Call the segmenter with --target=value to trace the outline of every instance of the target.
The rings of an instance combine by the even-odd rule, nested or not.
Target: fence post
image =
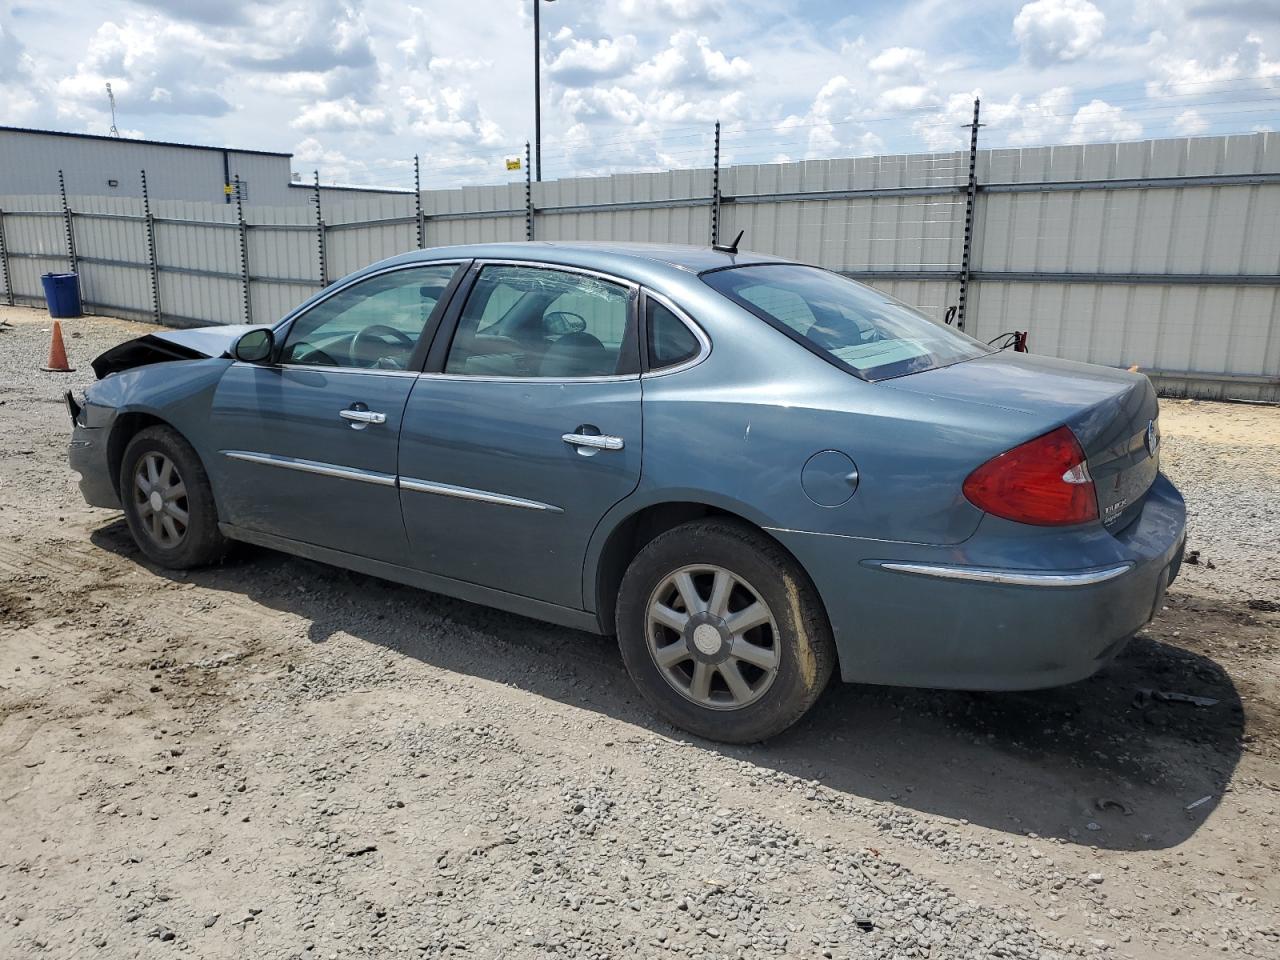
[[[966,326],[968,293],[970,281],[974,217],[977,188],[976,169],[977,147],[980,111],[980,99],[975,97],[972,122],[969,126],[971,132],[969,152],[969,162],[966,195],[964,231],[956,324],[957,329],[964,330]]]
[[[7,305],[11,306],[15,305],[7,246],[4,231],[4,211],[0,208],[0,266],[4,280]]]
[[[145,169],[140,171],[148,259],[150,274],[154,322],[158,324],[162,322],[160,295],[158,280],[158,270],[154,228],[154,221],[149,204],[149,195]]]
[[[526,241],[532,241],[534,237],[534,209],[532,197],[531,182],[532,171],[530,164],[530,145],[526,140],[525,149],[525,211]]]
[[[718,119],[715,123],[713,172],[711,207],[711,246],[719,244],[720,230],[720,208],[721,204],[720,171],[721,125]]]
[[[415,218],[417,234],[417,249],[423,249],[425,244],[425,228],[422,205],[420,178],[420,162],[419,155],[415,154],[414,159],[414,184]]]
[[[239,249],[240,257],[243,310],[244,322],[247,324],[252,323],[252,316],[247,238],[247,227],[243,214],[241,181],[237,172],[234,179],[234,188],[238,226]]]
[[[329,286],[328,275],[325,236],[325,226],[322,215],[321,198],[318,170],[314,170],[314,200],[316,211],[316,223],[320,280],[322,288]]]
[[[77,273],[78,263],[75,248],[72,220],[72,213],[68,204],[63,171],[59,169],[58,176],[68,260],[70,272]]]

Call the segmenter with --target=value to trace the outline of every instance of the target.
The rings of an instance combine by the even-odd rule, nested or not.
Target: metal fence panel
[[[1032,350],[1070,358],[1156,370],[1165,386],[1195,394],[1280,398],[1280,134],[1248,135],[978,151],[966,327],[982,340],[1013,330],[1030,330]],[[960,298],[964,261],[967,152],[738,165],[721,170],[720,239],[727,242],[744,229],[743,248],[805,260],[865,280],[941,319]],[[330,280],[419,246],[418,202],[425,246],[523,240],[528,226],[524,182],[397,195],[321,192],[325,272]],[[687,169],[550,181],[531,185],[534,239],[651,241],[707,244],[711,238],[713,170]],[[171,323],[239,323],[245,316],[241,237],[235,204],[156,200],[152,205],[163,319]],[[92,310],[148,316],[152,308],[145,225],[138,200],[73,195],[69,198],[82,290]],[[273,322],[318,288],[321,278],[319,226],[314,206],[265,207],[245,206],[249,305],[254,321]],[[68,268],[67,238],[59,195],[0,197],[13,293],[20,299],[42,299],[40,273]]]

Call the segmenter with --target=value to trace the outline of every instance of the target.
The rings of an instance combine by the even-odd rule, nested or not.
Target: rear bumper
[[[1017,533],[995,523],[957,547],[931,547],[784,531],[771,531],[794,553],[813,578],[832,621],[844,680],[898,685],[989,690],[1035,689],[1069,683],[1090,676],[1119,652],[1130,637],[1154,616],[1168,584],[1177,576],[1185,542],[1185,509],[1178,491],[1162,474],[1151,488],[1140,517],[1117,537],[1102,530],[1068,533]],[[1035,556],[1046,565],[1028,563]]]

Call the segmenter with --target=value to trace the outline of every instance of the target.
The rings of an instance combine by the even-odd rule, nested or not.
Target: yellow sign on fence
[[[506,158],[506,169],[510,171],[521,170],[521,160],[517,157]]]

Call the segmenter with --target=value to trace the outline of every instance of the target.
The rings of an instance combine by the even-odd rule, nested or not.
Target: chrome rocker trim
[[[863,561],[867,565],[890,571],[938,578],[1009,585],[1048,587],[1075,587],[1092,585],[1108,581],[1125,574],[1134,566],[1131,562],[1099,569],[1076,571],[1043,572],[1020,570],[942,565],[892,561]]]

